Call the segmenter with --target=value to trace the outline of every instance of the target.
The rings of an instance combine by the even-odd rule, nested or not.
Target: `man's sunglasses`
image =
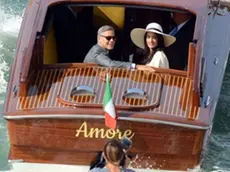
[[[103,37],[108,41],[112,40],[110,39],[116,40],[116,36],[109,36],[99,35]]]

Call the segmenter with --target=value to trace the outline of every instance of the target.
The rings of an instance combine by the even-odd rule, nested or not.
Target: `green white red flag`
[[[112,95],[112,91],[110,85],[110,79],[108,74],[107,73],[106,80],[106,85],[104,97],[104,102],[103,106],[105,115],[105,125],[110,128],[115,129],[117,124],[117,116],[116,109],[113,102]]]

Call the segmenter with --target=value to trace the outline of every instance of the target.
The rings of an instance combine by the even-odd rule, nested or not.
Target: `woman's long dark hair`
[[[157,51],[162,50],[165,48],[163,36],[159,34],[155,34],[157,35],[158,44],[157,47],[154,48],[152,52],[150,52],[150,48],[147,45],[146,41],[146,37],[148,32],[146,32],[144,38],[144,46],[145,44],[144,50],[142,56],[141,60],[140,58],[140,63],[142,64],[146,64],[150,62],[151,61],[153,56]]]

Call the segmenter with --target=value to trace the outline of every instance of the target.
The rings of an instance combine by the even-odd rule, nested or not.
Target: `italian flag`
[[[104,97],[104,106],[103,106],[105,114],[105,125],[110,128],[114,129],[116,128],[117,120],[117,115],[116,111],[112,98],[112,93],[110,85],[110,79],[108,74],[107,73],[106,80],[106,85]]]

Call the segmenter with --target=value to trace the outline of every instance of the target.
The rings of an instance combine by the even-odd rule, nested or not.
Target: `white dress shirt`
[[[178,30],[179,31],[189,20],[186,21],[177,26]]]

